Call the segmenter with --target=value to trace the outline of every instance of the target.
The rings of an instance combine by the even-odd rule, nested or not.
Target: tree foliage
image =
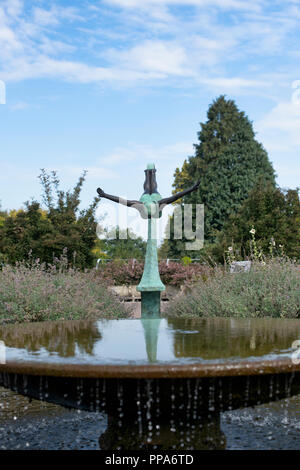
[[[0,224],[0,252],[4,260],[10,263],[27,259],[29,254],[34,258],[38,258],[44,262],[52,263],[54,258],[58,258],[67,251],[67,255],[70,262],[79,267],[89,267],[93,265],[94,259],[92,252],[96,236],[96,229],[95,210],[99,200],[96,196],[87,209],[80,210],[80,195],[86,172],[81,175],[73,190],[64,191],[59,188],[60,182],[55,171],[49,175],[45,170],[41,170],[39,177],[43,190],[43,201],[47,210],[42,209],[40,203],[34,200],[25,203],[25,208],[18,211],[11,211]]]
[[[102,239],[98,240],[96,245],[99,251],[99,258],[118,259],[129,259],[133,258],[138,259],[144,259],[146,250],[146,242],[143,238],[136,235],[129,229],[122,229],[118,226],[111,230],[104,230]]]
[[[201,128],[198,134],[198,143],[194,145],[196,154],[185,160],[181,169],[177,168],[174,175],[174,193],[191,186],[196,180],[200,179],[200,184],[198,190],[184,197],[184,203],[204,204],[205,216],[205,241],[214,242],[217,233],[221,231],[229,216],[237,211],[252,189],[261,177],[275,187],[275,177],[273,168],[268,158],[267,153],[260,143],[256,140],[252,125],[245,113],[239,110],[233,100],[227,100],[224,96],[220,96],[209,107],[206,122],[200,124]],[[184,241],[168,240],[169,254],[184,256]]]
[[[267,254],[271,251],[280,254],[283,250],[286,255],[292,258],[300,259],[300,207],[299,190],[294,190],[290,189],[285,191],[278,188],[274,188],[271,184],[265,185],[261,180],[258,185],[254,188],[237,213],[230,217],[220,237],[220,242],[225,249],[226,246],[233,246],[234,250],[239,252],[242,257],[249,256],[251,249],[249,231],[254,226],[257,242],[263,253]]]

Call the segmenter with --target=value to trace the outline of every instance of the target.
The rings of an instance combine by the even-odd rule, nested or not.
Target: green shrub
[[[57,264],[49,265],[35,261],[30,264],[18,263],[14,266],[4,265],[0,273],[0,324],[8,323],[29,322],[50,320],[90,319],[127,317],[128,313],[122,305],[95,276],[95,271],[82,272],[69,266],[66,260],[62,259]]]
[[[215,273],[204,282],[200,280],[193,286],[188,294],[171,302],[165,314],[171,316],[198,317],[265,317],[300,318],[300,266],[287,259],[276,258],[262,263],[254,262],[249,272],[232,274],[221,268],[215,268]]]
[[[127,260],[114,260],[100,264],[97,273],[100,282],[105,282],[110,285],[138,285],[143,275],[144,263],[143,261],[131,259]],[[212,268],[206,265],[196,263],[194,264],[190,263],[186,264],[171,261],[168,263],[165,261],[159,261],[159,271],[162,282],[166,285],[170,285],[178,287],[194,282],[201,278],[205,280],[212,274]]]
[[[184,256],[181,260],[183,265],[186,266],[190,265],[192,261],[192,259],[190,257],[186,256]]]

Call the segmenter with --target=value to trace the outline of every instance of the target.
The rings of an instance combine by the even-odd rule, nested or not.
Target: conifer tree
[[[182,203],[204,204],[205,220],[205,229],[204,233],[205,243],[214,241],[218,232],[222,229],[229,216],[237,211],[261,177],[265,183],[269,183],[275,187],[275,176],[273,167],[263,146],[256,140],[252,124],[243,111],[239,111],[234,101],[226,98],[222,94],[209,107],[206,122],[200,124],[201,128],[198,134],[198,143],[194,145],[195,149],[195,154],[184,161],[182,169],[176,168],[174,176],[174,192],[182,191],[200,178],[200,184],[198,190],[186,196]],[[171,239],[167,241],[169,255],[176,256],[182,256],[189,253],[184,252],[184,240],[172,240],[172,219],[171,222]]]

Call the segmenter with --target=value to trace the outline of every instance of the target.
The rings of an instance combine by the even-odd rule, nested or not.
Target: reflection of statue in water
[[[156,319],[152,318],[148,319],[143,317],[141,320],[144,332],[145,344],[146,348],[147,358],[150,363],[154,363],[157,362],[157,352],[158,338],[159,330],[161,319],[159,318]]]
[[[157,190],[156,171],[154,164],[148,164],[145,174],[144,192],[139,201],[135,200],[128,200],[107,194],[100,188],[97,189],[99,196],[138,210],[143,219],[148,219],[148,235],[146,255],[144,270],[142,278],[137,290],[141,292],[142,300],[142,317],[156,317],[160,315],[160,292],[166,289],[161,281],[158,268],[157,247],[156,224],[156,220],[161,217],[163,208],[198,188],[200,180],[191,187],[172,196],[163,199]]]

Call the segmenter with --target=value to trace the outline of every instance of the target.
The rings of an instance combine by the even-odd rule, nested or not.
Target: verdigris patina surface
[[[135,200],[128,200],[115,196],[107,194],[100,188],[97,189],[99,196],[138,210],[142,218],[148,219],[148,235],[145,262],[143,275],[137,290],[141,292],[141,315],[145,318],[154,318],[160,316],[160,292],[166,289],[160,278],[158,266],[157,245],[157,219],[161,217],[163,208],[167,205],[179,199],[185,195],[197,189],[201,181],[199,181],[189,188],[174,195],[167,198],[162,198],[157,189],[156,174],[155,165],[152,163],[147,165],[145,172],[144,192],[139,201]]]

